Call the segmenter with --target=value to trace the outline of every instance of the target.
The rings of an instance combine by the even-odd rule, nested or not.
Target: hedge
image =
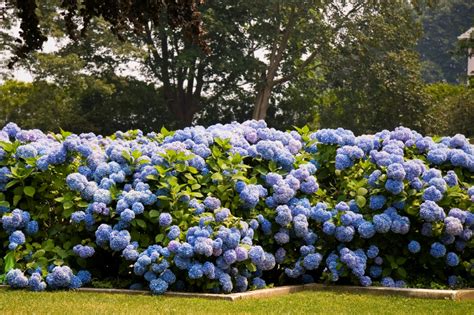
[[[160,133],[144,133],[139,130],[120,132],[106,138],[91,133],[77,135],[66,132],[45,134],[38,130],[22,130],[12,122],[0,131],[0,212],[2,227],[0,234],[0,279],[14,288],[28,288],[35,291],[107,284],[117,287],[148,288],[156,295],[168,290],[230,293],[286,284],[321,282],[346,284],[425,287],[472,287],[474,283],[474,148],[462,134],[449,137],[425,137],[415,131],[402,127],[369,135],[355,136],[351,131],[342,129],[323,129],[313,132],[306,127],[284,132],[267,127],[263,120],[207,127],[197,126],[171,132],[163,128]]]

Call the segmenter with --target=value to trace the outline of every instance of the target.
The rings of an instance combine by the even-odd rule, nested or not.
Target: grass
[[[0,314],[129,314],[246,314],[410,314],[472,314],[474,307],[474,301],[429,300],[423,299],[404,298],[392,296],[379,296],[348,294],[329,292],[304,292],[278,297],[263,299],[243,300],[234,302],[188,298],[177,298],[154,296],[132,296],[117,294],[99,294],[79,292],[44,292],[40,293],[0,289]]]

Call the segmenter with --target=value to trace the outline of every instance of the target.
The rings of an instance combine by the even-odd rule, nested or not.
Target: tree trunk
[[[267,110],[269,106],[269,99],[270,99],[273,86],[269,84],[265,84],[265,85],[261,87],[259,91],[257,93],[254,110],[253,116],[252,118],[256,120],[265,120],[267,112]]]
[[[201,107],[201,103],[199,97],[192,94],[188,93],[181,89],[171,88],[171,90],[165,91],[165,96],[166,102],[168,107],[179,122],[179,127],[186,127],[191,126],[193,119],[195,113],[199,111]]]

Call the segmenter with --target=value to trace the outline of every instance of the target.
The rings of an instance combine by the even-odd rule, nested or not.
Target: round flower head
[[[221,205],[221,203],[219,199],[212,197],[206,197],[206,198],[203,203],[207,209],[208,208],[210,210],[214,210],[220,207]]]
[[[438,242],[436,242],[431,245],[430,253],[432,257],[439,258],[445,256],[446,252],[446,247],[442,244]]]
[[[167,226],[171,225],[172,221],[172,216],[168,213],[161,213],[159,217],[159,225],[163,227],[167,227]]]
[[[408,245],[408,250],[412,253],[417,253],[421,250],[421,246],[419,242],[415,241],[411,241]]]

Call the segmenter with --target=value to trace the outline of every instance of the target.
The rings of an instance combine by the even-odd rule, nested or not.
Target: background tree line
[[[119,40],[103,18],[92,18],[84,36],[74,41],[66,39],[64,20],[59,19],[59,1],[38,2],[42,30],[62,44],[55,52],[38,52],[20,60],[16,65],[28,69],[34,76],[33,83],[10,81],[11,71],[3,71],[3,83],[0,87],[0,122],[15,121],[23,127],[50,130],[61,128],[76,132],[89,131],[105,134],[137,127],[146,131],[187,126],[194,123],[206,125],[235,120],[266,119],[269,125],[282,128],[308,124],[313,128],[344,127],[361,134],[402,125],[432,134],[452,134],[458,132],[474,136],[474,90],[465,86],[466,53],[457,48],[457,36],[473,25],[474,5],[469,1],[441,1],[434,7],[414,7],[413,2],[387,1],[361,1],[347,7],[345,1],[287,0],[269,0],[241,1],[208,0],[199,9],[207,33],[206,38],[209,54],[187,37],[183,28],[170,27],[167,23],[144,23],[142,33],[124,29],[122,36],[126,40]],[[14,51],[14,37],[8,30],[17,24],[15,8],[5,10],[5,18],[1,19],[0,48],[6,57]],[[122,72],[124,65],[132,66],[134,71]]]

